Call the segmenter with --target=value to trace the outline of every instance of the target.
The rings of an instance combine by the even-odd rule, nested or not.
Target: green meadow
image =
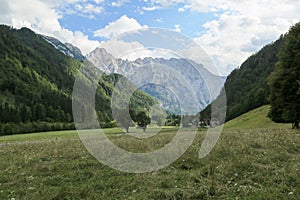
[[[183,156],[166,168],[149,173],[133,174],[121,172],[104,165],[90,155],[81,142],[76,131],[66,131],[7,136],[0,137],[0,154],[1,158],[0,171],[0,199],[136,199],[263,199],[300,199],[300,131],[291,129],[290,125],[275,124],[266,117],[269,107],[265,106],[257,109],[227,123],[217,144],[211,153],[203,159],[198,159],[198,152],[206,133],[206,130],[199,130],[193,143]],[[161,148],[171,140],[176,133],[176,129],[168,127],[156,136],[146,139],[137,139],[122,133],[120,129],[106,129],[105,132],[113,143],[125,149],[135,152],[146,152]]]

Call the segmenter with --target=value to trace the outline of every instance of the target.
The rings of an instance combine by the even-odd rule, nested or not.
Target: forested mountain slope
[[[18,30],[2,25],[0,27],[0,134],[7,134],[29,132],[53,130],[66,129],[74,128],[72,113],[72,93],[75,77],[82,63],[62,53],[49,43],[41,36],[36,34],[29,29],[25,28]],[[96,96],[96,109],[98,117],[104,127],[109,125],[113,119],[111,112],[110,103],[114,83],[119,77],[119,75],[102,75],[99,81]],[[143,105],[148,106],[154,102],[150,97],[140,94],[141,98],[135,101]]]
[[[268,97],[270,92],[267,83],[267,77],[274,71],[275,65],[278,61],[278,53],[283,44],[284,38],[282,35],[277,41],[264,47],[257,53],[251,56],[243,63],[239,69],[235,69],[228,77],[225,83],[225,87],[227,98],[227,112],[226,121],[228,121],[255,108],[257,108],[268,103]],[[209,118],[210,114],[211,106],[209,105],[206,109],[201,112],[202,118]]]

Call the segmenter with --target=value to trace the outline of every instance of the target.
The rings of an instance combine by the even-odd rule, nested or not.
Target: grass
[[[8,143],[13,142],[35,141],[46,140],[52,140],[58,138],[62,139],[63,138],[73,138],[77,136],[77,131],[73,130],[69,130],[71,131],[64,131],[46,132],[39,133],[25,134],[9,135],[0,137],[0,144],[8,142]]]
[[[62,131],[44,132],[39,133],[23,134],[12,135],[2,136],[0,138],[0,144],[6,143],[17,142],[26,142],[30,141],[30,142],[47,140],[66,139],[68,138],[79,139],[78,134],[76,130],[70,130],[66,131]],[[103,129],[106,135],[110,135],[111,136],[119,134],[123,132],[118,128],[112,128],[108,129]],[[161,132],[166,132],[177,129],[175,128],[177,127],[166,127],[162,128]]]
[[[267,105],[259,108],[255,109],[236,118],[230,121],[225,124],[224,128],[246,129],[259,128],[271,128],[287,126],[285,127],[291,127],[291,125],[287,125],[279,124],[272,122],[270,118],[267,117],[268,114],[271,106]]]
[[[88,153],[74,132],[49,133],[49,135],[57,134],[58,140],[46,140],[42,143],[19,143],[0,147],[1,162],[0,167],[0,199],[132,199],[262,199],[300,199],[300,132],[284,125],[277,125],[273,127],[231,128],[227,127],[223,132],[217,144],[211,153],[205,158],[200,160],[197,155],[205,135],[206,131],[199,131],[195,140],[186,153],[170,166],[158,171],[142,174],[132,174],[116,171],[100,163]],[[134,139],[115,129],[108,129],[106,133],[110,135],[113,142],[122,147],[137,152],[145,152],[165,145],[176,134],[175,130],[168,129],[156,136],[146,139]],[[26,135],[27,137],[44,138],[38,135],[34,136]],[[15,140],[11,137],[11,141],[20,141],[19,135]]]

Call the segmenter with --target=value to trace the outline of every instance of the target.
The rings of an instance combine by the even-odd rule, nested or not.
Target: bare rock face
[[[201,64],[194,62],[193,60],[180,58],[181,59],[173,58],[169,59],[159,58],[152,58],[150,57],[133,61],[124,60],[115,58],[104,49],[102,48],[97,48],[86,56],[89,61],[98,68],[107,74],[117,73],[126,77],[131,81],[139,88],[153,97],[159,102],[160,102],[163,108],[173,113],[178,113],[183,110],[187,113],[191,113],[189,110],[190,105],[196,100],[199,105],[199,110],[195,111],[192,111],[193,113],[198,112],[203,109],[215,99],[219,94],[224,84],[226,77],[217,76],[209,71]]]
[[[73,58],[77,60],[81,61],[85,60],[85,58],[82,54],[81,50],[77,47],[76,47],[69,43],[63,43],[58,40],[58,39],[51,37],[42,35],[42,38],[46,41],[52,45],[58,50],[64,54]]]

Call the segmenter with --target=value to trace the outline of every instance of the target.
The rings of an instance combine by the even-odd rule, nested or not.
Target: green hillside
[[[19,30],[13,29],[7,26],[0,25],[0,135],[19,133],[68,129],[74,129],[72,111],[72,92],[75,78],[82,63],[72,58],[65,55],[59,51],[53,46],[44,40],[42,36],[36,34],[29,29],[23,28]],[[110,106],[111,96],[115,82],[120,78],[120,75],[102,75],[99,81],[96,96],[96,110],[98,118],[103,127],[112,126],[113,119]],[[138,99],[132,101],[136,106],[141,105],[147,107],[154,103],[153,99],[140,92],[137,92]],[[87,106],[82,103],[81,108],[87,110]],[[97,72],[100,77],[101,72]]]
[[[289,126],[287,125],[279,124],[275,123],[269,118],[267,116],[270,110],[270,106],[269,105],[265,105],[265,106],[260,107],[250,111],[236,118],[229,121],[225,124],[224,128],[229,128],[244,129],[263,128],[274,128],[278,127]]]
[[[278,54],[284,42],[284,37],[280,37],[278,40],[264,47],[258,52],[250,57],[243,63],[239,69],[235,69],[228,77],[225,83],[225,87],[227,99],[227,112],[226,121],[233,119],[251,110],[267,104],[268,104],[268,97],[270,92],[269,88],[267,84],[267,77],[274,71],[276,62],[278,61]],[[206,109],[201,112],[201,114],[205,119],[210,117],[211,104]]]

